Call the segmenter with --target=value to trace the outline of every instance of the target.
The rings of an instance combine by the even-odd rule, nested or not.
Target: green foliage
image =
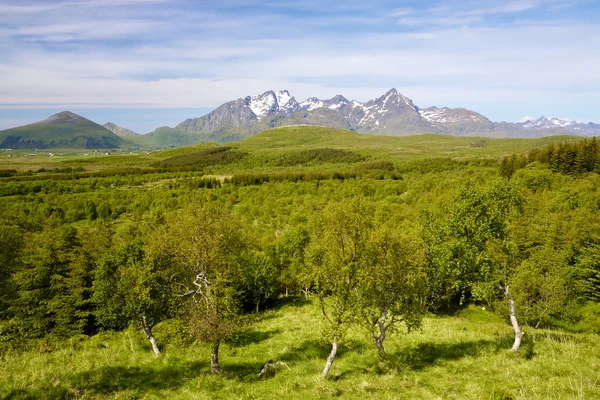
[[[291,288],[292,294],[300,294],[303,290],[306,294],[313,284],[313,280],[305,259],[306,250],[310,242],[310,236],[308,230],[303,226],[297,226],[291,228],[278,237],[277,241],[271,250],[273,259],[279,275],[281,284],[285,289],[286,295]]]
[[[243,297],[240,289],[243,273],[242,265],[244,252],[247,246],[234,216],[220,206],[189,204],[186,208],[165,216],[164,224],[150,236],[148,247],[149,254],[167,269],[178,295],[188,299],[188,313],[192,323],[192,334],[199,340],[215,343],[225,340],[239,327],[239,316],[242,311]]]
[[[363,161],[364,157],[357,153],[345,150],[326,148],[319,149],[310,149],[290,154],[281,159],[277,163],[277,165],[282,166],[310,165],[311,164],[336,163],[353,163]]]
[[[370,162],[364,163],[357,167],[358,170],[373,170],[392,171],[396,168],[395,167],[393,163],[389,161],[374,161]]]
[[[290,172],[288,173],[264,174],[243,174],[235,175],[230,178],[225,178],[225,183],[229,183],[241,186],[256,185],[260,185],[267,182],[289,181],[293,182],[304,181],[318,181],[330,179],[339,180],[353,179],[357,177],[357,173],[348,173],[334,172],[329,174],[318,172],[306,172],[296,173]]]
[[[8,318],[8,311],[11,301],[16,297],[15,288],[10,280],[14,272],[19,268],[21,255],[22,255],[24,242],[22,233],[17,227],[8,225],[0,225],[0,321]]]
[[[135,396],[190,397],[185,381],[209,396],[266,397],[276,392],[312,397],[332,394],[364,397],[401,392],[413,397],[483,397],[498,393],[544,397],[556,393],[552,383],[539,392],[500,378],[492,383],[480,376],[482,362],[501,376],[513,367],[526,374],[539,368],[567,378],[573,362],[596,361],[572,357],[565,371],[555,365],[558,354],[579,353],[597,338],[589,335],[571,336],[564,331],[600,332],[598,247],[600,243],[600,174],[552,173],[548,159],[532,159],[499,182],[498,164],[503,155],[544,147],[557,139],[515,140],[486,139],[486,147],[472,147],[473,138],[455,138],[436,135],[403,138],[377,137],[317,127],[288,127],[266,132],[227,148],[206,144],[145,154],[100,156],[77,154],[27,157],[18,152],[0,154],[0,167],[8,170],[0,180],[0,369],[18,377],[9,348],[30,349],[29,373],[20,388],[32,388],[29,396],[78,397]],[[520,323],[525,321],[524,353],[510,357],[503,352],[507,345],[506,306],[497,283],[510,285]],[[323,327],[329,339],[338,333],[342,339],[331,382],[312,379],[329,350],[321,343]],[[394,321],[389,331],[422,328],[420,334],[386,338],[386,358],[380,361],[370,344],[378,336],[383,308],[390,304],[386,322]],[[169,355],[154,361],[137,352],[148,350],[140,331],[125,328],[139,325],[140,315],[155,324],[155,337]],[[209,350],[202,342],[223,343],[224,366],[235,379],[213,379],[205,374]],[[281,360],[290,365],[271,379],[257,380],[258,373],[267,360]],[[58,378],[57,373],[37,374],[48,365],[45,360],[55,360],[78,371]],[[471,396],[449,384],[437,384],[441,371],[471,385]],[[0,376],[0,396],[19,397],[18,385]],[[456,314],[423,316],[424,308],[436,312],[444,304]],[[368,322],[372,338],[367,342],[356,324]],[[63,347],[77,363],[64,363]],[[247,155],[228,161],[225,155],[237,152]],[[289,158],[303,161],[293,165],[278,163]],[[348,153],[360,155],[366,162],[354,162]],[[529,384],[539,387],[538,375]],[[560,330],[539,331],[536,326]],[[565,398],[575,392],[565,388]]]
[[[78,245],[77,231],[68,225],[60,227],[58,219],[52,215],[46,222],[42,232],[28,235],[26,242],[25,255],[22,260],[22,264],[12,276],[12,282],[16,290],[16,298],[10,310],[17,330],[23,339],[34,339],[52,335],[67,337],[84,332],[89,314],[86,308],[85,292],[88,281],[85,276],[85,272],[74,267],[74,251]],[[77,298],[77,292],[84,297]]]
[[[403,234],[389,225],[379,227],[373,232],[369,245],[370,261],[369,265],[359,271],[360,277],[360,283],[357,290],[360,300],[360,313],[363,317],[363,321],[383,356],[383,341],[388,333],[398,329],[398,325],[403,323],[408,332],[421,326],[421,321],[426,309],[427,276],[425,268],[426,260],[425,248],[419,237],[413,234]]]
[[[509,249],[504,243],[508,238],[508,217],[513,209],[520,209],[523,204],[523,198],[513,186],[502,182],[496,182],[486,188],[477,187],[470,183],[462,187],[456,199],[444,209],[436,212],[425,212],[424,217],[424,235],[429,248],[430,257],[429,273],[431,281],[430,301],[433,307],[439,306],[440,302],[447,302],[458,297],[462,303],[469,297],[474,285],[479,282],[489,282],[494,279],[498,263],[497,248],[501,254]],[[490,242],[495,242],[497,246],[489,246]]]
[[[527,154],[519,156],[515,154],[509,157],[504,157],[501,162],[500,171],[502,176],[509,178],[513,175],[515,171],[526,166],[529,163],[536,161],[549,165],[550,169],[555,172],[560,172],[568,175],[575,176],[590,172],[598,172],[600,169],[600,154],[598,142],[595,137],[590,140],[586,139],[575,143],[563,141],[558,144],[551,143],[542,149],[532,149]]]
[[[258,312],[263,308],[274,303],[278,296],[280,289],[279,274],[270,257],[260,253],[253,252],[246,257],[250,258],[244,263],[245,267],[242,272],[241,290],[244,303],[244,308],[249,311],[253,310]]]
[[[337,341],[343,337],[348,327],[359,315],[359,303],[355,292],[361,283],[360,278],[361,271],[369,267],[368,239],[372,231],[372,210],[366,203],[365,199],[359,197],[350,202],[333,203],[327,206],[314,222],[315,226],[315,236],[312,241],[310,250],[310,262],[312,266],[312,273],[324,316],[329,323],[325,335]]]
[[[192,167],[196,169],[201,169],[206,167],[220,164],[221,165],[232,163],[237,161],[246,156],[246,153],[234,150],[230,147],[227,146],[223,147],[218,147],[210,148],[191,153],[176,156],[166,159],[155,164],[157,168],[174,169],[187,168]]]

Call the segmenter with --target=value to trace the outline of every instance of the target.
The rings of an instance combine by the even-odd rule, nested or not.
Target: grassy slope
[[[186,146],[197,143],[202,139],[198,135],[186,133],[176,129],[167,127],[161,127],[152,132],[143,135],[139,135],[130,138],[130,140],[144,147],[151,148],[162,148]]]
[[[0,397],[17,398],[83,398],[212,399],[225,398],[248,399],[304,399],[308,398],[387,399],[398,398],[417,399],[598,398],[600,394],[598,365],[600,340],[597,336],[580,334],[574,335],[528,328],[524,347],[519,355],[508,352],[512,339],[510,327],[493,314],[474,307],[467,308],[452,316],[426,318],[422,331],[391,336],[385,345],[390,356],[388,362],[380,362],[373,345],[359,330],[351,331],[341,348],[328,380],[318,378],[330,348],[320,335],[323,319],[315,302],[298,301],[269,312],[238,340],[237,346],[223,346],[221,361],[227,373],[222,376],[211,376],[209,364],[209,348],[202,346],[179,348],[167,342],[165,327],[157,326],[156,334],[166,353],[155,360],[140,333],[136,331],[94,337],[49,353],[32,352],[6,356],[0,362]],[[259,380],[258,373],[267,360],[283,361],[289,366],[270,379]]]
[[[273,169],[273,160],[299,150],[322,148],[327,147],[355,151],[374,160],[389,160],[400,165],[405,162],[412,162],[433,157],[449,157],[455,159],[497,158],[508,154],[525,152],[533,148],[546,146],[547,142],[565,140],[580,140],[581,138],[571,136],[536,139],[483,139],[475,137],[456,137],[444,135],[419,135],[402,137],[380,136],[361,134],[349,131],[320,127],[297,126],[272,129],[242,141],[227,144],[250,154],[241,163],[225,167],[223,173],[247,171],[264,171]],[[178,155],[184,154],[215,145],[210,143],[204,143],[146,154],[117,157],[98,157],[73,154],[61,157],[50,157],[41,155],[31,158],[0,155],[0,169],[19,169],[52,168],[52,164],[73,165],[82,165],[92,169],[123,165],[131,166],[148,167],[154,162]],[[484,141],[485,147],[475,147],[476,143]],[[173,133],[177,138],[180,134]],[[136,138],[145,137],[151,133]]]

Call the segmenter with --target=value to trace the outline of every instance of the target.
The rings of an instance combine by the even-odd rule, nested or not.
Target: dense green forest
[[[207,144],[133,155],[68,153],[30,156],[18,151],[0,152],[0,398],[362,398],[590,398],[600,396],[597,367],[600,363],[600,155],[597,140],[566,137],[535,139],[483,139],[443,136],[381,137],[317,127],[287,127],[264,132],[249,139],[226,146]]]

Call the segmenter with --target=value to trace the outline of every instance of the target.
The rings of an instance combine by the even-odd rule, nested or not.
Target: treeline
[[[38,224],[16,225],[18,208],[4,211],[0,236],[0,348],[51,346],[54,342],[134,325],[143,331],[156,354],[162,349],[153,336],[153,328],[161,322],[177,324],[181,336],[208,343],[212,348],[211,368],[220,373],[219,346],[253,321],[250,317],[276,303],[281,295],[312,296],[319,300],[331,352],[322,375],[326,376],[350,326],[362,326],[383,357],[386,337],[396,329],[418,329],[424,313],[470,302],[480,302],[508,318],[511,302],[515,307],[515,351],[522,338],[522,325],[545,326],[583,323],[597,315],[596,299],[600,296],[600,222],[597,198],[572,209],[560,207],[561,199],[549,203],[548,194],[531,193],[514,182],[468,183],[442,201],[425,206],[420,214],[387,197],[374,197],[367,183],[353,180],[330,184],[331,194],[323,201],[292,204],[290,208],[300,211],[290,215],[279,230],[256,221],[272,219],[278,197],[274,185],[259,193],[260,188],[231,185],[213,190],[197,189],[199,195],[176,196],[188,192],[164,191],[163,198],[129,191],[111,202],[83,200],[80,208],[89,221],[72,223],[60,209],[40,203],[44,213]],[[319,197],[316,185],[286,182],[276,184],[296,198]],[[265,207],[265,218],[256,212]],[[392,180],[389,185],[406,185]]]
[[[308,165],[318,163],[352,163],[364,161],[365,157],[357,153],[345,150],[329,148],[323,148],[321,149],[310,149],[297,152],[281,157],[276,163],[276,165],[285,166]]]
[[[537,149],[532,149],[528,153],[520,155],[515,154],[502,158],[500,166],[500,172],[502,176],[509,178],[513,175],[516,170],[523,168],[529,164],[536,161],[548,165],[551,170],[573,176],[578,176],[584,173],[593,172],[600,172],[600,158],[599,145],[595,137],[590,140],[586,139],[578,142],[569,142],[563,141],[558,144],[550,143],[545,148]]]
[[[336,180],[355,179],[358,175],[353,172],[333,172],[329,173],[321,172],[314,172],[302,172],[296,173],[290,172],[274,173],[252,174],[237,174],[225,179],[224,182],[239,186],[258,185],[268,182],[280,182],[284,181],[295,182],[303,181],[305,182],[326,180],[331,179]]]
[[[238,161],[248,155],[245,152],[234,150],[229,146],[224,146],[220,147],[215,147],[172,157],[153,164],[154,167],[159,169],[178,170],[189,168],[201,169],[209,166],[229,164]]]
[[[57,175],[57,179],[33,179],[14,181],[0,181],[0,197],[42,193],[46,194],[85,193],[104,188],[136,187],[159,182],[170,182],[166,185],[173,186],[186,185],[188,178],[193,177],[194,182],[191,187],[220,187],[220,181],[216,182],[216,178],[202,177],[202,172],[192,170],[187,173],[178,172],[132,169],[130,174],[123,170],[116,172],[108,170],[101,173],[90,173],[73,179],[68,176]]]

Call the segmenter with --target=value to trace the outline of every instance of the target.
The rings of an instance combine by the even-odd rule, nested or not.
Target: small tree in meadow
[[[403,235],[396,228],[388,227],[381,227],[374,232],[370,241],[370,262],[365,268],[360,270],[360,285],[357,291],[360,298],[360,312],[363,318],[363,323],[368,329],[381,357],[385,357],[385,351],[383,343],[388,333],[398,328],[399,324],[404,323],[408,331],[420,327],[422,317],[425,311],[425,293],[427,285],[427,276],[425,272],[425,257],[424,246],[415,236]]]
[[[193,334],[197,339],[212,344],[211,369],[213,373],[220,373],[219,350],[221,343],[230,337],[240,326],[244,277],[242,270],[243,255],[247,247],[237,220],[230,212],[219,206],[191,205],[167,216],[164,225],[153,233],[149,250],[154,257],[160,259],[161,264],[167,266],[171,279],[177,289],[173,294],[189,301],[187,307]]]
[[[168,316],[170,299],[170,294],[166,287],[166,282],[161,271],[154,262],[146,257],[142,241],[138,239],[130,243],[126,243],[116,247],[101,260],[96,270],[93,288],[93,300],[96,305],[96,317],[99,323],[106,328],[113,329],[122,329],[131,323],[138,323],[156,355],[160,355],[160,351],[152,331],[153,327],[160,321]]]
[[[360,314],[359,301],[356,291],[360,284],[361,270],[367,268],[368,240],[372,230],[372,212],[363,199],[360,198],[351,202],[334,203],[329,205],[317,218],[316,225],[316,234],[310,251],[310,261],[312,265],[316,288],[323,316],[327,322],[326,335],[331,341],[332,348],[322,374],[323,378],[327,377],[336,356],[339,344],[350,324],[355,322]]]

